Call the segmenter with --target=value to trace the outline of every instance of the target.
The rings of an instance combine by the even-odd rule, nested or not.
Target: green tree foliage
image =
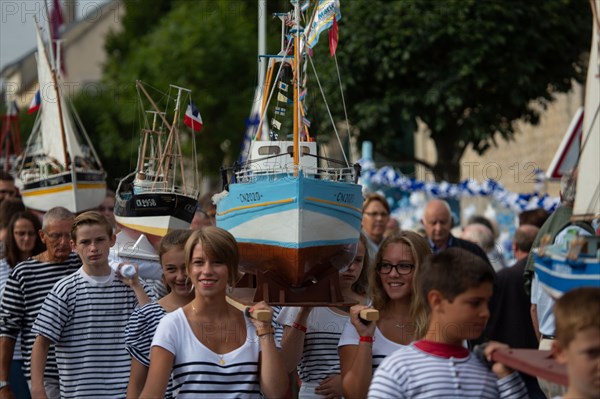
[[[112,37],[108,43],[109,57],[105,69],[103,85],[97,92],[81,94],[77,102],[89,133],[109,172],[109,179],[122,177],[133,169],[137,155],[140,123],[135,83],[138,79],[159,90],[167,93],[170,83],[193,90],[192,98],[200,110],[204,123],[203,129],[196,137],[200,159],[199,169],[206,175],[218,175],[221,164],[233,162],[237,158],[256,83],[257,65],[257,7],[255,2],[229,0],[207,1],[172,0],[165,15],[157,14],[141,1],[125,2],[126,12],[124,31]],[[145,28],[139,27],[143,20]],[[187,134],[192,134],[184,125]]]
[[[373,140],[376,151],[393,162],[411,158],[412,147],[406,148],[407,137],[412,137],[418,118],[428,126],[438,154],[437,164],[429,165],[438,179],[457,181],[459,177],[459,162],[464,151],[470,145],[481,155],[496,142],[496,136],[510,141],[516,133],[515,120],[537,125],[541,111],[553,100],[553,94],[570,91],[572,80],[581,82],[585,75],[586,63],[584,56],[589,49],[591,33],[591,14],[588,2],[579,0],[547,0],[543,1],[453,0],[436,1],[426,0],[343,1],[338,58],[343,76],[351,123],[360,128],[360,140]],[[329,91],[336,82],[328,80]]]

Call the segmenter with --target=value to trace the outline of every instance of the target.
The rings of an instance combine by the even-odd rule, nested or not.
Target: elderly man
[[[17,265],[12,271],[7,282],[4,294],[0,306],[0,382],[2,386],[0,390],[0,397],[5,398],[10,397],[10,387],[7,382],[17,336],[21,334],[24,365],[24,373],[30,380],[30,369],[31,351],[36,337],[32,331],[32,327],[46,296],[56,282],[78,270],[82,264],[78,255],[71,251],[71,227],[75,216],[66,209],[61,207],[54,207],[44,214],[42,228],[39,233],[48,250]],[[53,348],[45,372],[45,382],[49,399],[60,398],[58,372]]]
[[[457,238],[452,235],[450,231],[452,227],[452,219],[450,207],[446,201],[435,199],[427,202],[424,212],[423,217],[421,221],[425,229],[426,235],[433,252],[436,253],[444,249],[451,247],[457,247],[462,248],[482,258],[489,264],[488,258],[485,252],[477,245],[468,241]]]

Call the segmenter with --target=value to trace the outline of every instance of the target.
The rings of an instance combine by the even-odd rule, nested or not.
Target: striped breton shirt
[[[132,314],[127,324],[125,332],[125,339],[126,349],[131,356],[144,366],[149,367],[150,363],[150,351],[153,337],[161,319],[167,314],[166,310],[156,302],[152,302],[140,307],[136,308]],[[170,379],[168,385],[164,399],[173,398],[173,390],[172,379]]]
[[[208,348],[195,336],[181,307],[165,316],[160,323],[153,339],[152,346],[160,346],[174,355],[173,375],[175,398],[241,399],[250,398],[263,398],[260,392],[258,363],[260,348],[255,328],[246,316],[246,339],[243,345],[228,353],[219,355]],[[235,332],[214,330],[215,334],[230,334]]]
[[[6,283],[10,274],[11,270],[10,266],[5,258],[0,260],[0,301],[1,301]],[[22,354],[21,341],[20,336],[18,336],[14,346],[13,358],[11,359],[20,361],[23,360]]]
[[[133,290],[118,279],[112,269],[110,275],[100,277],[87,275],[81,267],[77,272],[59,281],[49,293],[33,326],[33,332],[47,338],[55,344],[57,362],[60,378],[61,398],[117,398],[125,396],[131,365],[130,357],[125,348],[125,337],[124,333],[127,322],[138,302]],[[147,295],[151,291],[144,285]]]
[[[338,352],[338,345],[344,326],[349,319],[349,315],[343,315],[335,312],[327,307],[314,307],[309,315],[307,323],[307,329],[304,339],[304,347],[301,359],[297,369],[300,378],[304,386],[310,385],[315,387],[324,379],[333,374],[341,374],[340,364]],[[284,307],[277,320],[282,324],[292,326],[297,315],[300,311],[300,307]]]
[[[31,352],[36,335],[31,329],[45,298],[56,282],[78,270],[82,266],[78,254],[72,253],[64,262],[51,263],[30,259],[19,264],[13,268],[7,282],[0,306],[0,336],[5,336],[14,339],[21,333],[22,354],[24,361],[24,372],[26,377],[30,379]],[[51,345],[49,351],[44,377],[58,379],[58,374],[53,346]]]
[[[404,347],[404,345],[399,344],[388,339],[383,335],[377,326],[374,333],[374,341],[372,345],[372,369],[374,372],[377,368],[386,357],[398,349]],[[356,329],[349,319],[347,320],[338,345],[339,347],[347,345],[359,345],[360,341],[360,337]]]
[[[274,335],[275,344],[279,349],[281,346],[281,342],[283,335],[284,326],[278,322],[279,318],[279,314],[283,308],[282,306],[271,306],[272,312],[272,326],[275,332]]]
[[[478,359],[465,348],[453,347],[452,354],[445,348],[451,346],[427,341],[418,341],[396,351],[384,360],[374,374],[369,390],[368,399],[397,399],[408,398],[412,399],[427,398],[475,398],[479,399],[496,398],[527,398],[528,394],[525,386],[517,372],[500,379]]]

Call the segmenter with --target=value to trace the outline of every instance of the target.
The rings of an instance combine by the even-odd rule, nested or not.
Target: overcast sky
[[[35,39],[34,16],[39,21],[44,30],[47,26],[47,21],[44,3],[44,0],[0,0],[0,71],[4,66],[13,62],[34,49],[36,45]],[[75,2],[78,19],[94,16],[100,6],[109,0],[68,0]],[[49,7],[51,7],[52,0],[48,0]],[[65,0],[61,0],[61,3],[65,4]]]

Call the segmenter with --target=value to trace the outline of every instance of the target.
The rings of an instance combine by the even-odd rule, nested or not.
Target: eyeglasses
[[[64,233],[54,232],[50,232],[52,233],[47,233],[44,235],[50,239],[50,240],[55,241],[56,241],[62,238],[69,240],[71,239],[71,233],[63,232]]]
[[[390,214],[386,212],[364,212],[364,214],[370,217],[376,218],[377,217],[385,218],[386,217]]]
[[[390,274],[393,268],[398,274],[403,275],[409,274],[414,268],[414,264],[406,263],[395,264],[387,263],[378,263],[376,269],[379,274]]]
[[[14,231],[14,235],[18,237],[30,236],[31,237],[36,236],[36,232],[34,231]]]

